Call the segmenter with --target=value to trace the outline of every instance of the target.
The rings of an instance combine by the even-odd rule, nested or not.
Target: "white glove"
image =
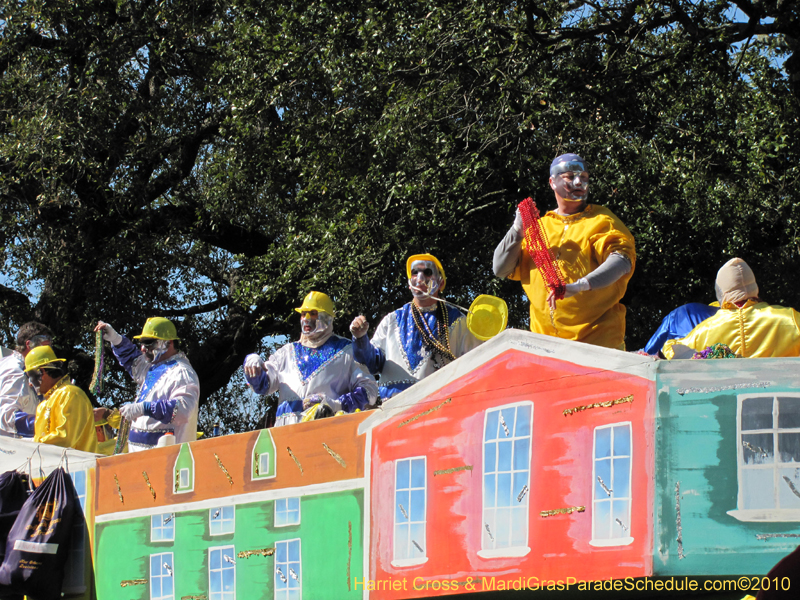
[[[257,377],[261,372],[266,370],[264,362],[258,354],[253,353],[246,356],[243,367],[246,375],[249,377]]]
[[[352,334],[355,338],[360,338],[367,334],[369,327],[369,323],[363,315],[358,315],[352,322],[350,326],[350,330]]]
[[[98,321],[97,328],[96,326],[95,331],[99,330],[103,330],[103,339],[109,342],[114,346],[119,345],[122,341],[122,336],[116,332],[110,324]]]
[[[521,215],[518,207],[515,213],[515,219],[513,225],[514,230],[520,233],[524,233],[523,229],[523,223]]]
[[[139,417],[144,416],[144,404],[139,402],[131,403],[124,405],[119,409],[121,416],[131,422],[135,421]]]

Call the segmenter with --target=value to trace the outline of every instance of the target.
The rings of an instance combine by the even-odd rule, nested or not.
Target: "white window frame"
[[[534,406],[532,401],[522,401],[487,409],[484,413],[483,425],[480,433],[481,445],[481,504],[480,527],[481,550],[476,554],[483,558],[518,557],[526,556],[530,551],[529,543],[530,527],[530,501],[532,482],[532,470]],[[527,489],[518,502],[524,504],[525,520],[525,541],[523,545],[511,546],[497,546],[496,533],[491,531],[490,542],[493,547],[484,547],[487,533],[486,528],[488,511],[497,510],[498,506],[486,507],[485,480],[487,474],[492,473],[496,475],[499,471],[487,471],[486,458],[486,446],[490,443],[497,445],[496,441],[486,441],[486,431],[490,414],[497,412],[500,416],[503,410],[512,408],[516,410],[520,406],[530,406],[529,436],[516,436],[516,431],[504,437],[504,441],[511,441],[512,449],[510,477],[513,486],[514,474],[523,471],[514,469],[514,458],[513,449],[515,440],[528,439]],[[515,497],[512,489],[512,502],[521,494],[522,490]],[[496,477],[495,482],[495,503],[496,501],[497,481]],[[501,423],[498,418],[498,432],[500,432]],[[495,450],[495,461],[500,460]],[[492,469],[497,466],[491,465]]]
[[[393,516],[393,546],[392,550],[393,554],[392,567],[405,567],[423,564],[428,561],[427,550],[427,511],[428,507],[427,488],[428,479],[427,472],[427,456],[416,456],[396,460],[393,476]],[[410,549],[414,541],[420,544],[420,540],[411,540],[411,525],[422,525],[423,537],[421,541],[423,555],[411,558],[396,558],[396,548],[398,541],[398,525],[405,525],[409,525],[408,538],[404,542]],[[397,519],[398,503],[397,494],[402,491],[412,492],[422,490],[425,504],[422,520],[410,521],[410,503],[400,511],[405,510],[408,517],[403,523],[399,523]],[[424,478],[424,483],[422,487],[412,487],[410,482],[412,465],[414,461],[422,461]],[[397,471],[400,463],[408,463],[409,473],[409,488],[397,488]]]
[[[150,600],[174,600],[174,585],[175,581],[174,572],[174,560],[172,552],[161,553],[151,554],[149,557],[149,566],[148,564],[150,581],[148,582],[149,596]],[[167,595],[154,596],[152,592],[152,585],[153,581],[165,577],[170,577],[172,584],[170,593]],[[161,570],[163,562],[168,562],[172,570],[172,575],[164,575],[160,573],[154,575],[152,571],[152,563],[154,557],[158,557],[158,564]],[[169,561],[165,561],[165,557],[169,557]]]
[[[727,513],[740,521],[785,522],[793,522],[800,521],[800,508],[779,508],[780,499],[779,488],[785,484],[780,473],[781,469],[790,468],[800,468],[800,463],[786,462],[780,462],[779,445],[779,433],[800,433],[800,428],[778,428],[779,406],[778,399],[796,399],[800,403],[800,394],[789,392],[770,392],[764,393],[741,394],[737,396],[736,434],[737,456],[737,508]],[[770,508],[746,508],[743,481],[743,471],[752,469],[773,470],[773,494],[774,506]],[[759,398],[772,398],[773,403],[772,420],[772,427],[767,429],[748,430],[743,433],[742,426],[742,409],[745,401]],[[773,462],[769,464],[756,466],[745,466],[744,457],[743,434],[764,434],[773,433]]]
[[[289,497],[285,498],[279,498],[274,501],[274,527],[285,527],[299,525],[301,521],[301,506],[300,497]],[[279,514],[283,513],[287,515],[288,520],[288,514],[295,511],[289,509],[288,505],[289,501],[297,501],[297,517],[296,521],[290,522],[279,523]],[[280,510],[280,503],[283,503],[284,509]]]
[[[209,600],[236,600],[236,567],[235,563],[231,563],[224,560],[225,555],[230,556],[232,560],[236,560],[235,546],[231,545],[217,546],[208,548],[208,594]],[[232,592],[226,592],[222,590],[219,592],[213,592],[211,588],[211,580],[212,572],[217,570],[211,568],[211,554],[217,550],[220,554],[220,562],[221,568],[219,568],[221,585],[224,579],[223,574],[225,570],[233,570],[233,580],[234,584]]]
[[[175,541],[175,513],[161,513],[151,515],[150,540],[151,543],[160,543],[165,542],[170,543]],[[162,531],[167,530],[171,530],[171,537],[163,537],[159,539],[155,539],[154,532],[158,530]],[[165,524],[163,519],[170,517],[169,523]],[[154,520],[158,518],[158,526],[154,525]],[[165,526],[169,524],[169,528]]]
[[[224,505],[215,507],[209,508],[209,532],[211,536],[229,535],[235,532],[235,505]],[[214,532],[213,524],[219,524],[221,531]],[[220,512],[215,520],[214,515],[218,511]],[[228,519],[226,516],[226,511],[230,516]]]
[[[291,589],[297,589],[297,598],[302,598],[302,546],[300,538],[295,538],[291,539],[276,541],[275,544],[276,551],[274,557],[274,596],[275,600],[288,600],[290,588],[279,589],[279,583],[282,583],[278,570],[281,572],[288,582],[290,578],[296,580],[299,587]],[[289,545],[296,542],[297,543],[299,560],[297,561],[300,572],[296,573],[297,578],[294,577],[289,570],[290,566],[294,561],[290,561],[289,556]],[[286,550],[286,562],[278,562],[278,547],[285,544]]]
[[[67,560],[64,567],[64,577],[61,589],[66,593],[82,593],[86,591],[85,576],[86,534],[87,524],[85,518],[85,508],[87,492],[87,483],[88,475],[87,470],[83,469],[69,473],[73,481],[80,507],[80,511],[75,513],[73,520],[73,529],[70,541],[70,548]]]
[[[599,547],[626,546],[631,544],[634,540],[632,536],[632,524],[631,520],[633,509],[632,493],[633,483],[632,477],[633,455],[633,433],[631,420],[594,427],[591,452],[592,462],[592,478],[591,482],[592,496],[592,516],[591,529],[592,539],[588,542],[592,546]],[[626,500],[628,504],[628,511],[625,525],[628,535],[621,535],[608,538],[595,538],[596,508],[597,503],[611,502],[612,511],[609,518],[613,519],[613,500]],[[615,482],[614,459],[621,459],[628,458],[628,496],[616,496]],[[596,466],[598,460],[609,460],[611,476],[609,482],[603,482],[608,488],[611,493],[606,492],[604,497],[597,497],[597,477]],[[615,429],[627,427],[629,438],[630,455],[614,455],[614,443]],[[609,457],[598,459],[596,455],[598,431],[611,429],[610,453]],[[612,521],[612,531],[614,530]]]

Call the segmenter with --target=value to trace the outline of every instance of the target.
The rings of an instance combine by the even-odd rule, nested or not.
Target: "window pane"
[[[515,470],[525,469],[529,469],[529,455],[528,451],[529,447],[529,438],[515,440],[514,445],[514,457],[513,461]]]
[[[410,550],[410,555],[413,557],[425,556],[425,524],[414,524],[410,526],[411,545]]]
[[[410,479],[410,466],[408,460],[401,460],[396,462],[396,480],[395,489],[406,489],[409,487]]]
[[[800,398],[779,398],[778,399],[779,408],[778,421],[778,426],[781,428],[800,428]]]
[[[498,438],[511,437],[514,431],[516,408],[514,407],[502,409],[500,412],[500,427],[498,433]]]
[[[224,591],[233,591],[234,587],[234,570],[233,565],[229,563],[225,563],[225,567],[222,572],[222,582]]]
[[[800,469],[794,468],[785,468],[779,470],[779,501],[781,509],[795,509],[800,508]]]
[[[528,436],[530,435],[530,424],[531,406],[529,405],[517,406],[516,424],[515,427],[515,436],[519,437]]]
[[[511,546],[521,547],[526,545],[528,529],[527,516],[527,507],[523,506],[515,506],[512,510]]]
[[[400,523],[395,526],[394,555],[395,559],[403,559],[408,557],[410,551],[408,547],[409,525],[405,523]]]
[[[595,530],[593,536],[596,539],[606,539],[610,537],[611,505],[611,500],[607,500],[594,503],[594,520]]]
[[[294,540],[288,543],[288,562],[295,562],[300,560],[300,545],[298,540]]]
[[[498,450],[498,471],[510,471],[512,463],[512,442],[502,440],[497,444]]]
[[[499,413],[496,411],[492,411],[487,415],[487,419],[485,428],[485,432],[484,441],[493,440],[497,438],[498,426],[499,428],[498,417]]]
[[[773,437],[773,433],[765,433],[761,434],[742,434],[742,441],[744,462],[746,465],[757,464],[766,464],[774,462]]]
[[[773,397],[761,397],[759,398],[752,398],[743,400],[742,405],[741,426],[742,430],[771,429],[773,426],[773,419],[772,415],[773,409]]]
[[[595,461],[595,470],[594,497],[597,499],[602,499],[610,497],[611,485],[611,463],[610,459],[604,459]],[[605,488],[609,489],[607,492]]]
[[[425,461],[422,459],[416,459],[411,462],[411,487],[417,488],[425,486],[425,476],[424,467]]]
[[[498,547],[506,547],[510,546],[511,532],[511,524],[510,520],[511,514],[511,508],[498,508],[496,511],[496,530],[494,534],[496,541]]]
[[[605,458],[611,456],[611,428],[595,429],[595,458]]]
[[[300,499],[296,497],[292,498],[286,499],[286,505],[288,510],[299,511],[300,505]]]
[[[526,503],[525,499],[529,491],[527,491],[520,497],[524,489],[528,483],[528,471],[524,471],[520,472],[515,472],[513,476],[512,504]]]
[[[277,543],[276,546],[276,562],[283,563],[287,562],[286,543]]]
[[[495,472],[497,469],[496,454],[497,444],[492,442],[485,444],[484,449],[485,472]]]
[[[219,550],[212,550],[210,556],[210,563],[211,569],[215,569],[217,570],[221,568],[221,554]]]
[[[410,521],[425,521],[425,489],[420,490],[415,490],[411,491],[410,504],[410,514],[409,512]]]
[[[780,433],[778,438],[780,457],[781,462],[800,462],[800,433]]]
[[[614,427],[613,444],[614,442],[614,456],[630,456],[630,427],[627,425]]]
[[[497,489],[497,506],[501,507],[510,506],[511,504],[511,473],[501,473],[497,475],[498,484]]]
[[[486,507],[496,507],[496,497],[495,493],[496,479],[496,475],[493,474],[489,475],[484,475],[484,501]]]
[[[763,509],[775,507],[774,492],[774,472],[772,468],[742,468],[740,484],[743,498],[743,506],[749,509]]]
[[[395,521],[399,523],[408,521],[409,503],[409,491],[396,491],[395,514]]]
[[[613,495],[616,497],[630,497],[630,458],[622,458],[618,459],[614,458],[614,466]]]
[[[613,520],[611,526],[611,533],[612,537],[628,537],[630,524],[629,521],[629,500],[614,500],[612,504],[613,510],[612,516]]]

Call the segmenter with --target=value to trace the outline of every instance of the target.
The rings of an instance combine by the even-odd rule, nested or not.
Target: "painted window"
[[[483,445],[483,517],[481,525],[482,549],[479,555],[488,557],[499,556],[517,556],[527,554],[528,546],[531,448],[531,437],[533,406],[529,401],[487,411],[485,415]]]
[[[174,513],[155,514],[151,516],[151,534],[150,538],[152,542],[175,541],[174,530],[175,517]]]
[[[181,488],[190,486],[190,470],[187,468],[182,468],[179,472],[179,478],[180,482],[179,485]]]
[[[234,546],[224,546],[209,549],[208,569],[209,573],[209,600],[235,600],[236,596],[235,559],[235,553]]]
[[[292,525],[296,525],[300,523],[300,497],[279,499],[275,501],[275,526],[278,527]]]
[[[193,491],[194,487],[194,459],[189,443],[182,443],[174,467],[174,493],[180,494]]]
[[[150,554],[150,600],[174,600],[174,584],[173,561],[173,553]]]
[[[212,508],[209,511],[210,535],[232,534],[235,530],[235,507],[231,505]]]
[[[394,550],[393,565],[398,566],[417,564],[426,561],[426,457],[415,457],[395,461]]]
[[[61,589],[67,593],[82,593],[86,588],[85,583],[86,525],[84,514],[87,491],[87,477],[86,470],[81,470],[70,473],[80,505],[80,510],[76,512],[73,520],[72,535],[70,541],[70,549],[64,569],[64,579]]]
[[[631,529],[631,475],[632,463],[631,424],[628,422],[597,427],[594,431],[593,464],[592,546],[626,545],[633,541]]]
[[[787,510],[800,511],[800,396],[790,395],[757,394],[748,396],[739,396],[738,425],[739,508],[744,510],[771,511],[771,515],[764,516],[768,520],[800,520],[800,512],[788,518]]]
[[[276,452],[274,442],[270,430],[266,429],[260,431],[253,449],[251,475],[251,480],[274,478],[276,474],[276,467],[275,460]]]
[[[302,594],[300,538],[276,542],[275,547],[275,600],[301,600]]]

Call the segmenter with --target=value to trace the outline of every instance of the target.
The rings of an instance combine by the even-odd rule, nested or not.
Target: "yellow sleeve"
[[[109,425],[114,429],[119,429],[121,420],[121,416],[118,409],[114,409],[108,416],[106,420]]]
[[[90,404],[87,399],[81,397],[79,388],[69,386],[59,393],[59,397],[53,402],[49,416],[50,422],[50,431],[45,431],[34,441],[63,447],[83,449],[81,441],[86,423],[94,423],[93,415]],[[44,418],[45,410],[41,413],[37,413],[37,419]]]
[[[601,263],[606,261],[612,253],[616,252],[625,255],[631,262],[633,268],[635,265],[636,254],[635,249],[635,241],[632,235],[622,223],[617,219],[609,217],[608,228],[604,232],[596,234],[592,242],[596,256],[601,257]]]

